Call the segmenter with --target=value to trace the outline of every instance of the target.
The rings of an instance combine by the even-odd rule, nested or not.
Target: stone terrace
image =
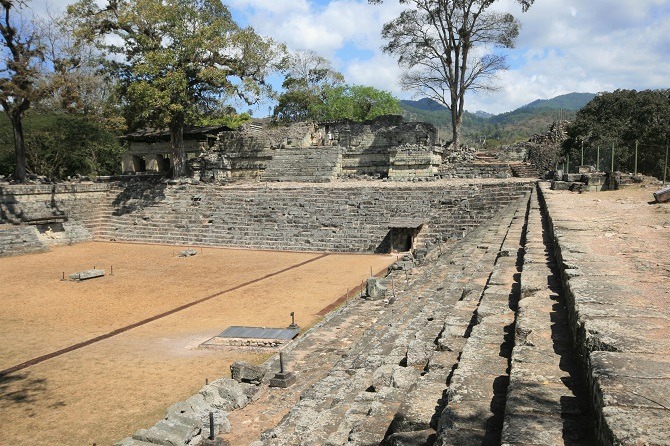
[[[587,373],[591,407],[595,415],[598,444],[647,445],[670,445],[670,209],[667,205],[649,204],[653,190],[622,191],[579,195],[549,190],[548,185],[543,185],[542,189],[558,254],[572,330],[582,363]]]
[[[513,180],[473,180],[403,185],[379,182],[339,182],[326,185],[258,184],[217,187],[204,185],[133,182],[128,188],[118,184],[43,191],[8,187],[2,190],[3,220],[18,223],[68,215],[70,223],[83,223],[96,239],[306,250],[369,251],[381,249],[392,217],[415,217],[428,221],[420,242],[431,249],[410,271],[402,261],[382,280],[388,291],[385,301],[354,299],[284,349],[290,370],[297,372],[298,384],[285,390],[267,388],[267,376],[254,396],[256,402],[229,414],[213,406],[222,432],[233,444],[288,445],[670,445],[670,207],[648,204],[652,191],[643,190],[578,194],[552,190],[542,183],[529,194],[530,183]],[[202,422],[185,417],[165,424],[186,423],[201,440]],[[121,442],[129,446],[164,444],[140,435]],[[273,371],[278,368],[275,357],[265,365]],[[179,444],[197,444],[184,437]],[[205,404],[210,391],[198,398]]]
[[[417,241],[419,245],[451,237],[459,238],[530,188],[533,182],[510,179],[506,181],[479,180],[459,181],[441,181],[413,184],[356,181],[314,185],[294,183],[241,185],[237,186],[177,185],[134,183],[127,187],[115,186],[111,189],[108,204],[100,209],[97,220],[86,223],[96,240],[105,240],[226,246],[265,249],[353,252],[388,252],[389,223],[396,217],[424,218],[427,223]]]

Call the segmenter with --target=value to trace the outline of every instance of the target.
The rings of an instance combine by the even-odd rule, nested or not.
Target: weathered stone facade
[[[110,185],[101,183],[62,183],[57,184],[23,185],[8,185],[0,186],[0,256],[44,251],[55,245],[76,243],[93,239],[90,229],[96,218],[101,205],[107,197]]]
[[[436,175],[441,161],[441,147],[436,146],[437,132],[434,126],[424,123],[407,123],[398,116],[389,116],[362,123],[348,121],[325,123],[301,122],[282,126],[268,121],[259,121],[246,125],[235,131],[229,129],[192,132],[185,141],[189,162],[194,178],[204,181],[228,181],[236,179],[260,179],[266,181],[331,181],[337,178],[364,175],[379,177],[430,177]],[[123,162],[123,172],[136,172],[140,171],[165,172],[169,166],[169,141],[165,141],[165,134],[145,136],[133,135],[127,138],[132,142]]]
[[[399,217],[421,218],[425,223],[413,238],[413,249],[450,238],[458,238],[530,187],[527,181],[490,182],[484,181],[456,184],[441,181],[409,185],[379,182],[347,182],[323,186],[252,184],[224,187],[206,184],[169,184],[165,182],[138,179],[127,183],[104,183],[28,186],[7,186],[1,189],[2,222],[27,225],[29,219],[62,227],[63,235],[56,237],[40,236],[39,229],[45,234],[50,228],[8,226],[0,234],[4,234],[5,256],[16,250],[43,250],[54,243],[72,243],[84,240],[108,240],[239,247],[262,249],[356,252],[387,252],[393,249],[389,224]]]

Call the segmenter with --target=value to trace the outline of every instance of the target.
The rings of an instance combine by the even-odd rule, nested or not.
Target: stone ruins
[[[577,183],[590,185],[580,177],[540,183],[527,169],[528,153],[518,147],[502,157],[465,150],[458,152],[437,145],[433,126],[383,119],[365,123],[298,124],[269,130],[253,126],[240,130],[206,129],[193,141],[190,160],[194,178],[174,181],[143,172],[161,172],[168,166],[160,137],[137,143],[124,158],[124,169],[135,174],[93,182],[0,186],[0,256],[42,251],[55,244],[95,240],[269,249],[345,252],[405,252],[384,276],[368,283],[368,297],[353,299],[281,348],[287,371],[277,354],[261,366],[237,363],[231,374],[204,386],[197,394],[168,408],[164,419],[118,442],[119,446],[188,445],[209,444],[210,412],[218,443],[235,442],[236,420],[282,405],[287,414],[252,441],[252,445],[670,445],[670,328],[667,278],[641,296],[623,274],[609,272],[614,260],[585,245],[595,236],[599,216],[584,210],[584,218],[567,219],[569,208],[561,198]],[[620,261],[627,266],[643,248],[635,244]],[[291,383],[270,388],[271,380],[291,374]],[[667,232],[656,242],[667,247]]]

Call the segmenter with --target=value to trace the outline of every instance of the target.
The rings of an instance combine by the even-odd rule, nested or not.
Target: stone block
[[[657,203],[664,203],[670,201],[670,186],[663,188],[656,191],[653,194]]]
[[[605,425],[599,434],[604,444],[638,445],[670,446],[670,423],[668,423],[668,407],[655,409],[609,406],[602,409],[602,414]]]
[[[133,439],[152,444],[163,446],[177,446],[186,444],[186,440],[182,437],[174,433],[163,430],[155,426],[148,429],[141,429],[135,432],[132,436]]]
[[[272,387],[286,388],[289,387],[295,383],[297,379],[296,375],[292,372],[280,372],[276,373],[274,377],[270,379],[269,386]]]
[[[218,389],[220,396],[230,402],[230,406],[225,410],[232,410],[242,408],[248,404],[248,398],[244,391],[244,388],[236,380],[224,378],[213,381],[212,385],[215,385]]]
[[[570,435],[570,432],[580,432],[580,429],[569,428],[570,420],[562,419],[560,414],[550,415],[543,413],[528,413],[518,414],[514,414],[506,415],[502,435],[502,446],[509,446],[515,445],[522,446],[564,446],[568,444],[565,439],[580,440],[580,438],[575,438],[575,434]]]
[[[415,339],[409,343],[407,350],[407,365],[421,369],[425,367],[436,348],[435,343]]]
[[[233,379],[241,383],[242,382],[254,384],[260,384],[267,372],[267,367],[260,365],[255,365],[242,361],[237,361],[230,366],[232,379]]]
[[[391,446],[423,446],[433,444],[436,438],[436,431],[432,429],[425,429],[425,430],[406,432],[400,432],[394,433],[385,440],[384,444]]]
[[[387,289],[381,283],[381,278],[371,277],[366,281],[366,294],[369,299],[373,300],[382,299],[386,295]]]
[[[103,277],[105,275],[105,271],[100,269],[91,269],[83,271],[76,273],[70,274],[69,277],[72,280],[80,281],[82,280],[86,280],[99,277]]]

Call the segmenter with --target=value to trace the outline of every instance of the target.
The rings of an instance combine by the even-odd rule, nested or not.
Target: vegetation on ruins
[[[397,56],[400,66],[406,70],[401,79],[401,86],[420,95],[430,98],[450,109],[453,142],[458,148],[464,111],[465,93],[471,91],[495,89],[492,81],[497,72],[506,68],[505,57],[501,54],[489,50],[493,47],[512,48],[518,34],[519,24],[511,14],[490,11],[496,0],[398,0],[409,7],[400,16],[384,25],[382,35],[388,42],[383,49],[387,53]],[[535,0],[518,0],[525,12]],[[367,0],[372,4],[379,4],[384,0]]]
[[[584,163],[594,165],[599,162],[601,171],[611,169],[613,155],[615,170],[633,172],[639,172],[662,178],[670,134],[670,89],[637,91],[633,90],[619,90],[609,93],[601,93],[577,113],[575,121],[568,127],[568,139],[564,145],[563,155],[570,158],[572,167],[582,162],[582,148],[584,155]]]
[[[290,55],[285,62],[286,75],[282,87],[286,90],[278,97],[278,104],[274,111],[274,118],[283,121],[298,121],[307,120],[326,121],[349,120],[361,122],[383,115],[400,115],[401,111],[398,100],[388,92],[367,86],[357,85],[345,85],[343,75],[332,68],[331,62],[311,51],[299,51]]]
[[[321,103],[325,89],[344,84],[344,76],[332,68],[331,62],[312,51],[296,51],[288,56],[285,61],[285,79],[282,85],[285,91],[278,97],[278,104],[274,110],[274,117],[283,121],[298,121],[315,118],[313,114],[313,108]]]
[[[326,88],[320,102],[313,107],[313,116],[319,121],[330,121],[349,120],[361,122],[385,115],[401,115],[401,109],[398,100],[389,92],[377,89],[373,87],[357,85],[346,85]]]
[[[186,157],[183,140],[184,125],[195,123],[205,110],[221,110],[222,98],[235,97],[250,105],[273,93],[271,87],[266,81],[267,76],[278,67],[285,49],[269,38],[260,37],[252,28],[240,28],[234,21],[228,8],[218,0],[142,0],[138,1],[110,0],[101,8],[94,0],[81,0],[67,8],[71,18],[76,23],[79,37],[94,43],[107,56],[103,65],[118,81],[125,116],[131,130],[147,126],[170,129],[171,138],[173,174],[180,177],[187,173]]]

